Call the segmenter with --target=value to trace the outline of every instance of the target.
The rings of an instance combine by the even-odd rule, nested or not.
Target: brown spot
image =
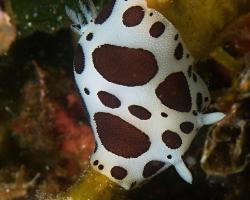
[[[195,73],[193,73],[193,81],[196,82],[197,82],[197,77]]]
[[[80,44],[78,44],[76,48],[73,62],[74,70],[77,72],[75,73],[81,74],[83,72],[85,65],[85,58],[83,50]]]
[[[197,111],[194,110],[193,113],[194,116],[197,116],[198,112],[197,114]]]
[[[89,41],[93,39],[93,33],[89,33],[86,37],[86,41],[87,40]]]
[[[103,170],[104,168],[104,166],[100,164],[98,167],[99,170]]]
[[[201,112],[203,104],[203,98],[201,93],[199,91],[196,96],[196,103],[198,112]]]
[[[128,27],[132,27],[137,25],[140,24],[144,17],[144,9],[142,7],[138,6],[134,6],[129,8],[124,12],[123,17],[123,24]]]
[[[110,0],[102,10],[96,18],[95,20],[95,24],[101,24],[105,22],[109,17],[111,14],[116,1],[117,0]]]
[[[149,31],[151,36],[157,38],[159,37],[164,33],[165,29],[165,25],[161,22],[157,21],[159,22],[155,22],[151,27]]]
[[[153,160],[149,162],[145,165],[143,172],[143,177],[146,178],[147,178],[153,175],[154,174],[165,165],[165,163],[160,161],[154,160]]]
[[[167,113],[163,112],[162,111],[161,116],[165,118],[168,117]]]
[[[178,40],[179,36],[179,34],[176,34],[174,38],[176,40]]]
[[[96,122],[98,135],[104,147],[109,151],[119,156],[127,158],[135,158],[141,155],[146,152],[149,148],[151,143],[148,136],[143,132],[127,122],[123,120],[117,116],[107,113],[100,112],[93,115]]]
[[[103,105],[104,105],[111,108],[116,108],[120,107],[121,103],[119,99],[115,96],[107,92],[103,91],[99,91],[97,95],[98,95],[99,98]]]
[[[105,44],[100,47],[95,49],[92,55],[93,59],[94,65],[98,72],[107,80],[113,83],[122,85],[131,86],[136,86],[143,85],[150,81],[154,77],[158,70],[157,62],[154,55],[150,52],[146,50],[140,49],[134,49],[126,47],[122,47],[111,45]]]
[[[178,44],[175,50],[174,55],[177,60],[178,60],[182,59],[183,55],[183,47],[181,43],[178,43]]]
[[[191,108],[192,103],[191,102],[191,98],[188,84],[186,79],[183,73],[181,72],[176,72],[178,73],[173,73],[168,76],[162,83],[160,83],[156,90],[156,94],[157,96],[161,101],[164,105],[172,109],[182,112],[189,112]]]
[[[118,166],[114,166],[111,170],[111,176],[115,178],[116,179],[120,180],[124,179],[127,175],[127,170],[122,167]]]
[[[89,95],[90,93],[90,91],[86,88],[84,88],[84,90],[85,94]]]
[[[180,136],[176,133],[169,130],[165,131],[162,135],[162,139],[163,141],[166,145],[166,146],[172,149],[176,149],[180,147],[182,143],[182,140]]]
[[[188,68],[188,76],[191,77],[192,75],[192,66],[191,64]]]
[[[188,134],[193,131],[194,127],[194,124],[191,122],[184,122],[180,124],[180,128],[182,132]]]
[[[151,113],[148,110],[141,106],[136,105],[132,105],[128,107],[129,112],[133,115],[142,120],[146,120],[150,118],[151,117]]]
[[[93,162],[93,166],[94,164],[95,166],[99,164],[99,162],[100,161],[96,160]]]

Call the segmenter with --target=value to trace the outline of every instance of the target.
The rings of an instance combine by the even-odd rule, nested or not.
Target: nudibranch
[[[192,183],[192,176],[182,159],[182,155],[186,152],[201,126],[217,122],[225,116],[222,112],[203,114],[210,102],[210,96],[206,85],[193,69],[193,59],[186,47],[178,30],[159,12],[148,7],[146,0],[111,0],[98,15],[93,2],[89,0],[85,6],[80,1],[80,8],[87,22],[83,22],[81,15],[66,7],[66,12],[73,22],[72,29],[81,36],[76,48],[73,64],[75,80],[88,114],[89,122],[93,130],[96,142],[96,147],[91,157],[91,164],[93,168],[126,189],[131,189],[150,179],[172,165],[183,179],[189,183]]]

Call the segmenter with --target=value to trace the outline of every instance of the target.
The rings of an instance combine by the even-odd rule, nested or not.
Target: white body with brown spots
[[[97,146],[91,158],[91,163],[95,169],[126,189],[130,189],[151,178],[173,164],[177,171],[183,179],[190,183],[192,182],[192,176],[182,160],[182,156],[189,147],[199,128],[204,125],[216,122],[224,117],[223,113],[201,114],[208,105],[210,100],[208,89],[205,84],[197,74],[192,69],[193,59],[185,46],[179,33],[175,28],[165,17],[155,10],[148,8],[145,0],[112,0],[97,17],[93,2],[89,2],[89,10],[80,3],[81,9],[89,23],[83,24],[78,14],[67,8],[67,13],[74,22],[73,29],[81,35],[76,51],[74,62],[74,69],[75,79],[80,93],[84,100],[89,116],[90,123],[94,132]]]

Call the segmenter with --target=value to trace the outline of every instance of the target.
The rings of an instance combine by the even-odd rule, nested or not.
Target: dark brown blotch
[[[164,33],[165,29],[165,25],[161,22],[157,21],[159,22],[155,22],[151,27],[149,31],[150,35],[155,38],[158,38],[159,37]]]
[[[193,73],[193,81],[196,82],[197,82],[197,77],[195,73]]]
[[[198,115],[197,111],[193,110],[193,115],[196,116]]]
[[[84,91],[87,96],[88,94],[89,96],[90,92],[88,88],[84,88]]]
[[[136,105],[132,105],[128,107],[129,112],[136,117],[142,120],[145,120],[150,119],[151,115],[151,113],[145,108],[141,106]]]
[[[92,55],[93,57],[93,62],[96,69],[104,78],[110,82],[121,85],[130,86],[136,86],[143,85],[150,81],[154,77],[158,70],[157,62],[154,55],[150,52],[146,50],[142,49],[134,49],[126,47],[123,47],[105,44],[100,47],[95,49]]]
[[[111,170],[111,176],[118,180],[120,180],[124,179],[127,175],[128,174],[127,170],[120,166],[114,166]]]
[[[203,105],[203,97],[201,93],[199,91],[196,96],[196,103],[198,112],[201,112]]]
[[[162,168],[165,164],[164,162],[155,160],[153,160],[149,162],[144,166],[143,175],[144,178],[147,178],[153,175]]]
[[[178,60],[182,59],[183,55],[183,47],[182,43],[178,43],[177,47],[176,48],[174,53],[174,57]]]
[[[94,118],[97,128],[97,132],[102,143],[105,148],[109,151],[119,156],[126,158],[135,158],[141,155],[146,152],[149,148],[151,144],[148,136],[143,132],[124,120],[117,116],[108,113],[98,112],[100,113],[95,113]]]
[[[179,34],[176,34],[174,38],[176,40],[178,40],[179,36]]]
[[[108,107],[113,109],[116,108],[120,107],[121,103],[120,101],[116,96],[105,91],[99,91],[97,94],[102,104]]]
[[[83,72],[85,65],[85,56],[82,48],[80,44],[78,44],[76,48],[73,62],[73,66],[76,73],[81,74]]]
[[[188,84],[184,74],[182,72],[178,72],[176,73],[170,74],[163,82],[159,84],[159,85],[156,89],[156,94],[157,96],[164,105],[172,109],[182,112],[189,112],[192,106],[191,97]]]
[[[129,8],[124,12],[123,17],[123,24],[128,27],[132,27],[140,24],[144,17],[144,9],[142,7],[138,6],[134,6]]]
[[[103,170],[104,168],[104,167],[101,163],[98,167],[99,170]]]
[[[194,124],[191,122],[184,122],[180,124],[180,128],[183,133],[188,134],[192,132],[194,128]]]
[[[86,37],[86,39],[87,41],[91,41],[93,38],[93,33],[89,33]]]
[[[169,117],[168,116],[168,114],[164,112],[161,112],[161,116],[165,118]]]
[[[192,75],[192,66],[191,64],[188,68],[188,76],[191,77]]]
[[[108,19],[112,12],[114,6],[116,2],[116,0],[110,0],[98,15],[95,20],[95,24],[101,24],[103,23]]]
[[[163,142],[167,145],[166,146],[172,149],[176,149],[180,147],[182,143],[182,139],[181,138],[178,134],[172,131],[168,130],[166,131],[162,134],[162,138]]]
[[[96,159],[93,163],[94,166],[98,165],[99,163],[98,159],[97,161]]]

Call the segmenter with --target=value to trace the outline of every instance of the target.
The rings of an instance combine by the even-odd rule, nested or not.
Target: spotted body
[[[182,156],[189,147],[199,128],[205,124],[210,124],[220,120],[225,116],[221,113],[202,114],[210,102],[210,96],[206,85],[193,70],[193,59],[182,40],[180,33],[175,28],[165,17],[155,10],[147,7],[146,0],[111,0],[98,15],[92,2],[86,7],[80,3],[81,9],[89,24],[83,24],[80,15],[67,8],[67,13],[76,24],[71,25],[75,31],[81,35],[75,52],[74,65],[75,80],[89,115],[89,120],[96,139],[96,147],[91,157],[91,163],[94,169],[105,175],[126,189],[134,188],[169,167],[173,165],[182,178],[188,182],[192,183],[192,176],[182,160]]]

